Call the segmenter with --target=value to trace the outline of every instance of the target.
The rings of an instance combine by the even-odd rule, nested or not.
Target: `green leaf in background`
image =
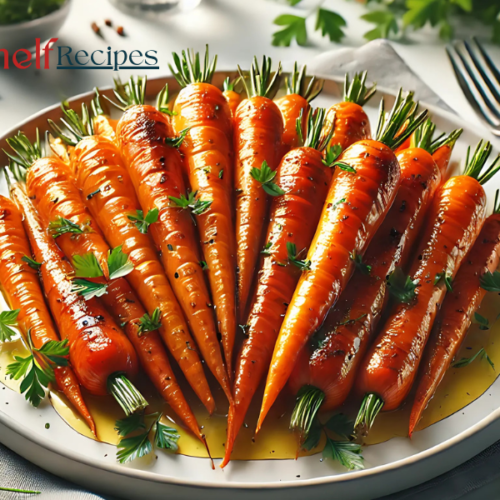
[[[0,25],[19,23],[24,21],[33,20],[45,16],[58,9],[64,4],[65,0],[0,0]]]
[[[399,31],[398,23],[395,16],[392,12],[388,11],[377,10],[361,16],[362,19],[370,23],[375,24],[375,28],[365,33],[364,36],[367,40],[372,40],[382,38],[390,38],[391,32],[396,35]]]
[[[343,17],[336,13],[325,9],[320,8],[317,13],[316,30],[321,30],[322,36],[328,36],[331,42],[339,42],[345,35],[342,28],[346,26],[346,22]]]
[[[274,24],[278,26],[284,26],[284,29],[278,31],[273,34],[272,45],[275,46],[280,46],[289,47],[292,41],[296,40],[297,44],[301,46],[305,46],[307,42],[307,38],[306,19],[302,17],[288,14],[284,14],[279,16],[274,20]]]

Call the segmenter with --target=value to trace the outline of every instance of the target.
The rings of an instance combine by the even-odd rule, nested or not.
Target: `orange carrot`
[[[228,104],[231,114],[231,116],[235,117],[236,110],[243,99],[242,93],[236,91],[235,87],[239,79],[233,80],[232,82],[228,76],[224,81],[223,86],[223,94]]]
[[[50,313],[45,303],[38,279],[37,272],[29,263],[32,255],[26,235],[23,228],[22,215],[14,204],[7,198],[0,196],[0,282],[7,301],[11,309],[18,310],[17,321],[21,331],[26,339],[29,331],[35,348],[39,349],[49,341],[60,341],[59,336],[54,327]],[[70,366],[58,366],[54,370],[57,385],[85,421],[95,436],[96,430],[94,421],[82,396],[79,382]],[[34,267],[40,267],[45,264],[41,262]]]
[[[232,119],[230,110],[221,90],[210,83],[216,64],[216,57],[210,64],[207,46],[205,63],[201,66],[199,55],[182,53],[182,60],[174,53],[175,70],[171,68],[182,89],[176,98],[172,123],[174,131],[184,139],[179,146],[180,152],[184,155],[192,193],[197,193],[198,197],[195,213],[204,257],[208,267],[208,276],[216,312],[228,374],[232,378],[232,359],[236,328],[235,257],[235,243],[232,208],[232,168],[233,164],[232,143]],[[170,197],[170,199],[181,207],[185,206],[184,201]]]
[[[297,120],[302,113],[305,117],[310,109],[310,102],[319,95],[322,90],[324,82],[323,80],[317,80],[316,77],[312,76],[307,84],[306,79],[306,66],[303,66],[299,73],[297,62],[295,63],[293,71],[286,79],[286,95],[277,100],[276,103],[282,115],[284,126],[282,141],[283,143],[283,154],[295,148],[299,145],[299,138],[297,132]]]
[[[431,146],[432,154],[437,164],[441,171],[443,181],[447,180],[449,174],[447,171],[454,145],[460,136],[461,134],[461,130],[458,130],[446,137],[440,137],[434,141]]]
[[[247,84],[241,74],[248,97],[240,104],[234,117],[235,184],[236,196],[237,286],[239,303],[240,321],[244,320],[249,295],[262,243],[265,221],[267,215],[270,196],[276,196],[282,193],[271,188],[267,178],[274,176],[282,155],[283,120],[279,109],[269,96],[281,71],[280,64],[273,76],[271,72],[272,61],[264,56],[261,68],[255,57],[250,72],[250,80]]]
[[[369,430],[381,409],[388,411],[398,408],[411,390],[424,350],[438,310],[463,259],[472,246],[484,221],[486,198],[482,183],[487,181],[500,167],[493,165],[485,174],[481,173],[492,146],[480,143],[470,161],[468,157],[465,174],[450,179],[441,186],[433,202],[429,215],[429,222],[422,237],[419,251],[411,266],[410,277],[414,283],[418,282],[413,299],[406,304],[402,303],[396,306],[362,362],[356,381],[356,392],[364,397],[356,422],[356,428]]]
[[[410,417],[409,434],[410,438],[425,409],[443,378],[465,337],[476,311],[479,307],[487,291],[500,292],[500,284],[495,282],[496,270],[500,261],[500,204],[498,200],[499,191],[497,190],[493,213],[487,219],[474,245],[463,262],[452,284],[453,290],[447,294],[442,306],[428,344],[422,363],[418,385]]]
[[[285,155],[276,171],[275,186],[285,194],[275,197],[272,201],[266,238],[258,276],[258,280],[246,326],[248,336],[245,340],[237,360],[234,390],[234,405],[229,408],[227,437],[223,467],[229,462],[234,442],[243,422],[252,399],[269,365],[274,345],[286,310],[305,263],[300,260],[300,255],[305,255],[313,237],[332,176],[332,169],[324,163],[321,152],[328,144],[328,137],[320,139],[319,133],[323,127],[324,110],[318,110],[313,118],[312,111],[309,115],[307,131],[312,130],[303,146],[293,150]]]
[[[425,120],[426,111],[416,117],[416,106],[411,92],[404,100],[399,94],[389,118],[385,121],[382,104],[381,120],[378,129],[378,141],[366,140],[356,143],[343,152],[338,162],[317,230],[306,259],[311,261],[310,269],[302,274],[289,306],[276,343],[267,379],[257,430],[259,430],[266,415],[289,378],[300,351],[311,336],[323,322],[330,308],[335,304],[346,285],[353,271],[394,200],[400,176],[399,164],[391,148],[395,148]],[[405,121],[409,124],[404,134],[395,139],[394,135]]]

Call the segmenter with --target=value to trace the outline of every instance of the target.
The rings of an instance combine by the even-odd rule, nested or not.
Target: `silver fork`
[[[461,88],[469,102],[481,120],[493,134],[500,137],[500,72],[478,40],[474,37],[471,43],[464,41],[458,41],[446,47],[447,53]]]

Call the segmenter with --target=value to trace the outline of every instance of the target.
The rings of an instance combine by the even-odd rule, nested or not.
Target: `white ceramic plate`
[[[146,469],[140,470],[133,465],[121,465],[115,462],[116,447],[96,442],[79,435],[62,420],[48,402],[37,409],[29,407],[22,396],[4,387],[0,388],[0,440],[13,450],[46,470],[92,489],[127,498],[214,499],[221,500],[259,498],[263,500],[285,497],[289,500],[308,498],[320,499],[325,498],[372,499],[422,482],[443,473],[475,455],[500,438],[500,383],[498,379],[484,395],[459,412],[415,434],[413,439],[395,438],[387,442],[364,448],[366,470],[350,472],[329,462],[320,462],[320,455],[291,460],[234,461],[224,470],[211,470],[208,459],[158,453],[158,459]],[[455,149],[454,156],[456,160],[465,158],[466,147],[477,143],[480,138],[472,128],[455,116],[442,110],[429,107],[438,130],[449,132],[460,127],[465,130]],[[45,130],[47,117],[56,120],[60,117],[59,105],[55,105],[42,111],[17,126],[0,139],[0,148],[6,148],[5,138],[22,129],[32,138],[36,127]],[[342,83],[328,79],[323,93],[313,104],[326,107],[341,100]],[[366,107],[373,124],[376,120],[378,103],[383,95],[386,99],[387,106],[391,106],[395,98],[388,92],[380,91]],[[154,97],[168,80],[172,92],[179,87],[170,77],[151,80],[148,84],[148,96]],[[213,81],[220,86],[225,77],[234,73],[218,72]],[[89,101],[93,93],[74,97],[73,102]],[[495,186],[490,181],[487,191],[491,202]],[[110,90],[102,92],[111,95]]]

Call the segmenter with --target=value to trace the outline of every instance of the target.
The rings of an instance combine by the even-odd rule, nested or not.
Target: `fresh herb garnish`
[[[200,261],[199,263],[203,271],[208,270],[208,266],[206,262],[204,261]]]
[[[500,292],[500,271],[494,271],[494,273],[487,271],[480,279],[480,284],[483,289],[490,292]]]
[[[445,285],[448,292],[452,292],[453,291],[452,284],[452,277],[444,271],[436,274],[434,282],[434,285],[438,285],[440,282],[444,282]]]
[[[241,329],[244,336],[248,337],[248,332],[250,325],[246,324],[240,324],[239,327]]]
[[[45,396],[45,392],[50,382],[55,381],[54,370],[54,366],[67,366],[68,364],[66,357],[69,353],[68,340],[58,341],[48,341],[39,349],[34,348],[32,343],[30,330],[28,333],[28,345],[31,353],[26,357],[14,356],[15,361],[7,366],[7,370],[6,375],[15,380],[24,377],[20,387],[20,391],[33,406],[38,407],[40,403]]]
[[[159,308],[156,308],[153,312],[151,316],[147,313],[146,313],[141,317],[138,332],[139,336],[140,335],[147,332],[155,331],[161,327],[161,313]]]
[[[178,207],[184,209],[189,207],[194,215],[200,215],[206,212],[210,207],[212,203],[212,200],[207,200],[203,201],[199,198],[196,198],[197,194],[197,191],[193,192],[188,192],[187,197],[181,194],[180,199],[169,195],[169,199]]]
[[[356,318],[352,319],[349,318],[342,322],[337,325],[339,326],[345,326],[354,324],[360,320],[361,319],[367,316],[367,313],[364,313],[362,314]]]
[[[254,180],[261,183],[262,187],[266,193],[272,196],[280,196],[286,193],[278,185],[273,182],[276,176],[276,172],[271,169],[265,159],[262,164],[260,169],[256,168],[255,167],[251,169],[250,174]]]
[[[85,279],[74,279],[73,282],[72,292],[82,296],[85,300],[89,300],[95,297],[100,297],[107,293],[107,284],[103,283],[95,283]]]
[[[342,152],[342,146],[339,144],[337,144],[332,146],[328,146],[325,152],[325,157],[322,161],[323,164],[328,167],[332,167]]]
[[[335,460],[345,467],[350,470],[359,470],[364,469],[363,461],[363,457],[361,454],[362,448],[360,444],[346,441],[342,442],[332,440],[329,436],[327,436],[325,447],[323,451],[323,457],[326,459],[330,459]]]
[[[418,280],[412,280],[409,275],[407,277],[400,267],[396,267],[394,271],[389,276],[387,280],[387,285],[391,296],[398,302],[407,304],[411,302],[416,295],[415,291],[418,284]]]
[[[179,136],[165,139],[165,143],[170,146],[175,148],[179,148],[182,144],[186,136],[190,129],[190,127],[185,129],[180,132]]]
[[[17,333],[9,327],[12,326],[17,325],[17,320],[20,309],[4,311],[0,312],[0,342],[10,341]]]
[[[271,252],[268,250],[271,248],[272,244],[272,242],[267,242],[264,247],[262,251],[261,249],[261,254],[267,255],[271,255]]]
[[[135,215],[127,215],[128,219],[133,222],[137,228],[141,233],[146,234],[150,225],[158,221],[159,213],[158,207],[153,209],[149,210],[145,217],[142,210],[137,210]]]
[[[484,348],[479,349],[472,357],[468,358],[462,358],[458,361],[453,364],[452,367],[457,368],[461,368],[469,365],[478,358],[482,360],[485,359],[494,370],[494,364]]]
[[[295,243],[287,242],[287,246],[288,260],[302,271],[309,271],[311,268],[311,260],[300,260],[299,261]],[[299,252],[302,253],[303,251]]]
[[[120,436],[125,436],[137,430],[145,429],[144,415],[141,413],[134,413],[126,417],[115,422],[115,429]]]
[[[21,259],[22,261],[27,263],[29,267],[30,267],[35,270],[39,270],[42,264],[38,262],[32,258],[28,256],[23,256]]]
[[[485,317],[476,312],[474,314],[474,322],[479,325],[479,329],[482,330],[489,330],[490,327],[489,320]]]
[[[75,276],[79,278],[95,278],[104,276],[103,271],[95,254],[92,253],[88,253],[83,255],[75,255],[73,258],[73,266],[75,270]]]
[[[122,251],[122,244],[109,252],[107,261],[108,265],[110,279],[116,279],[125,276],[130,273],[134,269],[134,265],[130,260],[127,254]]]
[[[75,223],[65,218],[59,216],[53,221],[49,222],[49,232],[53,238],[57,238],[67,233],[76,234],[83,234],[91,231],[90,227],[87,225],[82,228],[82,227]]]
[[[31,0],[3,0],[1,4],[0,13],[0,25],[5,25],[19,23],[40,18],[45,16],[61,8],[65,0],[39,0],[35,1]]]
[[[349,253],[350,257],[350,258],[354,263],[356,267],[362,274],[369,275],[371,271],[372,267],[368,265],[363,262],[363,257],[355,251]]]
[[[225,170],[221,169],[220,170],[218,174],[218,178],[220,179],[223,179],[224,171]]]

